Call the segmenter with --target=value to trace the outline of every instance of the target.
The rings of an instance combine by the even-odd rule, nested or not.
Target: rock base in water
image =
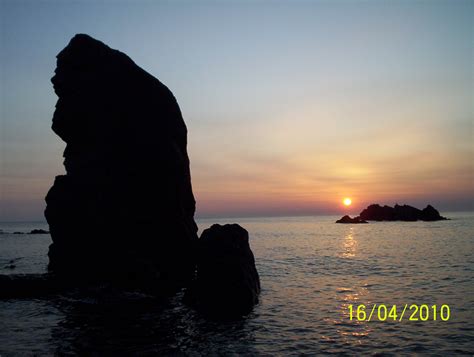
[[[0,275],[0,299],[27,298],[36,298],[60,291],[63,287],[63,282],[58,282],[57,279],[49,274],[16,274],[14,275]]]

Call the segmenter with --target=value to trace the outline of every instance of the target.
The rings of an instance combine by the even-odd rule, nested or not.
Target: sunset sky
[[[62,155],[65,145],[50,129],[56,98],[50,82],[55,66],[55,56],[76,33],[86,33],[127,54],[140,66],[165,83],[176,96],[188,128],[188,149],[198,216],[235,216],[357,213],[373,201],[384,204],[407,203],[423,208],[429,202],[442,211],[473,209],[474,190],[473,79],[473,1],[205,1],[74,1],[12,1],[0,0],[1,31],[0,60],[1,77],[0,176],[0,220],[43,220],[44,198],[56,175],[64,173]],[[346,208],[341,202],[344,197],[352,197],[353,204]]]

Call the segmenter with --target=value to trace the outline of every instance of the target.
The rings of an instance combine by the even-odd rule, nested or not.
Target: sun
[[[343,200],[343,204],[346,206],[350,206],[352,202],[353,201],[349,198],[344,198]]]

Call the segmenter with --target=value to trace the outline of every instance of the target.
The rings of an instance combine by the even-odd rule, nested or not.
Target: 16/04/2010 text
[[[399,306],[395,305],[375,304],[372,306],[367,306],[363,304],[356,306],[350,304],[348,307],[350,320],[365,321],[394,321],[398,322],[405,321],[448,321],[451,316],[450,308],[448,305],[444,304],[440,306],[434,304],[430,306],[426,304],[419,305],[415,304]]]

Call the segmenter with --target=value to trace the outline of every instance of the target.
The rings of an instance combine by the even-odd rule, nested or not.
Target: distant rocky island
[[[28,234],[32,235],[39,234],[48,234],[51,232],[41,229],[34,229],[29,232],[14,231],[12,234],[17,234],[15,235],[22,234]],[[0,234],[8,234],[8,232],[6,232],[0,229]]]
[[[336,221],[336,223],[369,223],[366,221],[419,221],[417,220],[426,221],[432,221],[447,220],[447,218],[440,215],[440,213],[433,206],[428,205],[423,209],[421,210],[412,206],[406,205],[399,205],[397,204],[393,207],[385,205],[381,206],[378,204],[371,204],[359,214],[360,215],[353,218],[347,215]]]

